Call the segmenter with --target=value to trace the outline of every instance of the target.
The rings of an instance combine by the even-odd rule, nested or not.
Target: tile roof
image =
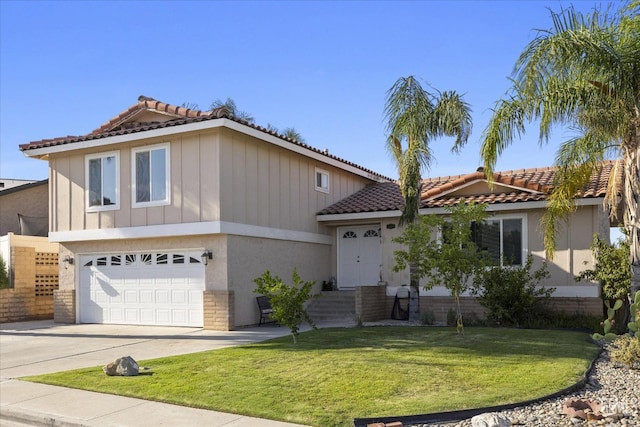
[[[493,176],[495,186],[493,192],[488,191],[484,194],[456,195],[456,191],[471,183],[487,181],[481,168],[470,174],[423,179],[422,183],[421,208],[435,208],[456,205],[459,201],[493,204],[526,202],[547,200],[551,191],[556,167],[546,167],[497,172]],[[317,215],[322,215],[390,211],[403,209],[404,203],[398,182],[387,182],[369,185],[358,192],[320,211]],[[607,184],[614,165],[614,161],[607,161],[593,174],[590,181],[576,197],[585,198],[603,197],[607,189]],[[622,168],[617,168],[620,174]]]
[[[327,157],[363,171],[374,177],[383,181],[391,181],[391,179],[364,167],[331,154],[326,150],[321,150],[280,134],[272,130],[249,122],[230,115],[225,107],[220,108],[205,112],[164,103],[145,96],[139,96],[138,102],[88,134],[80,136],[67,136],[30,142],[26,144],[19,145],[19,149],[24,152],[34,149],[45,148],[130,134],[200,122],[224,118],[250,127]],[[149,111],[171,116],[168,121],[141,122],[133,120],[139,115]]]

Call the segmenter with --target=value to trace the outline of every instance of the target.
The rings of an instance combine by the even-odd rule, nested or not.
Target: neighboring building
[[[20,182],[22,184],[9,187],[0,191],[0,236],[4,236],[11,232],[18,235],[43,236],[47,237],[48,231],[49,203],[48,190],[48,180],[37,181],[15,180],[2,180],[14,183]]]
[[[0,192],[11,188],[35,182],[34,180],[14,179],[8,179],[0,178]]]
[[[71,260],[60,269],[60,284],[55,296],[55,320],[63,322],[202,326],[213,329],[230,329],[259,322],[253,280],[268,269],[288,282],[295,267],[303,280],[315,280],[318,292],[323,281],[335,276],[340,290],[387,282],[387,298],[393,298],[396,287],[408,282],[408,272],[392,273],[394,244],[391,240],[402,231],[397,225],[403,203],[398,185],[380,174],[255,125],[228,116],[223,108],[208,112],[195,111],[140,97],[137,103],[88,135],[37,141],[19,146],[26,156],[48,160],[50,169],[50,240],[61,243],[61,258]],[[531,252],[539,265],[545,257],[538,222],[545,208],[553,168],[496,174],[496,185],[490,190],[481,171],[463,176],[426,180],[421,213],[444,213],[443,207],[462,199],[486,201],[493,215],[482,243],[494,251],[504,251],[507,244],[519,263]],[[561,237],[548,284],[558,287],[557,295],[566,308],[600,312],[601,302],[596,284],[576,284],[572,277],[593,261],[589,247],[593,233],[608,234],[607,214],[601,209],[609,163],[579,198],[578,209]],[[441,288],[423,293],[423,306],[446,310],[447,296]]]

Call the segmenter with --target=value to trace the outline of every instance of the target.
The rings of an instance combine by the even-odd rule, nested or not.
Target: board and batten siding
[[[320,231],[320,227],[315,218],[317,212],[361,189],[370,181],[365,178],[360,177],[254,138],[227,131],[221,139],[220,150],[220,158],[221,184],[220,197],[221,220],[230,222],[316,233]],[[326,171],[330,174],[329,194],[315,190],[315,179],[316,167]]]
[[[148,226],[154,225],[220,221],[316,233],[325,231],[315,220],[316,213],[325,207],[338,201],[364,187],[371,181],[261,140],[226,129],[205,130],[159,138],[151,138],[134,143],[52,154],[50,158],[51,228],[53,232]],[[171,201],[169,205],[132,208],[132,148],[169,143],[170,159]],[[119,152],[120,209],[87,213],[85,195],[86,155],[113,152]],[[317,167],[330,173],[330,193],[325,193],[315,190],[315,173]]]

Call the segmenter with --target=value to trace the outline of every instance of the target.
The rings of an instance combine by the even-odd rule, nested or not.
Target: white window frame
[[[493,215],[485,219],[485,221],[493,221],[497,220],[500,221],[500,252],[501,256],[500,261],[500,265],[495,265],[504,268],[508,268],[521,266],[525,266],[528,253],[528,238],[527,215],[525,212],[520,214],[503,214]],[[503,246],[503,220],[508,220],[510,219],[520,219],[522,223],[521,260],[521,264],[508,265],[504,265],[502,257],[504,253]],[[438,229],[437,236],[438,242],[442,242],[442,231]]]
[[[329,193],[330,191],[330,173],[327,171],[316,167],[315,170],[314,176],[314,180],[315,190],[321,192],[325,193]],[[326,186],[318,185],[318,177],[319,175],[323,177],[326,177]]]
[[[151,207],[156,206],[162,206],[170,204],[171,198],[171,188],[170,165],[171,161],[170,156],[170,143],[162,143],[157,144],[132,148],[131,153],[131,169],[132,207],[135,208]],[[136,153],[148,152],[165,149],[165,198],[161,200],[153,200],[142,202],[136,201],[137,187]],[[150,186],[150,192],[152,193],[152,189]]]
[[[119,151],[112,151],[103,153],[89,154],[85,156],[85,206],[87,212],[111,211],[120,209],[120,160]],[[102,160],[109,157],[115,157],[115,203],[110,205],[100,205],[90,206],[90,193],[91,189],[90,182],[90,161],[98,159]],[[104,182],[101,176],[101,191],[104,192]],[[104,171],[104,167],[101,164],[101,171]]]

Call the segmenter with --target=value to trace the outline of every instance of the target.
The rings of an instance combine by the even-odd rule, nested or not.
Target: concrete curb
[[[31,426],[56,427],[87,427],[87,425],[61,417],[51,417],[50,415],[24,409],[8,408],[2,408],[0,411],[0,420],[5,421],[10,421],[20,423]]]

